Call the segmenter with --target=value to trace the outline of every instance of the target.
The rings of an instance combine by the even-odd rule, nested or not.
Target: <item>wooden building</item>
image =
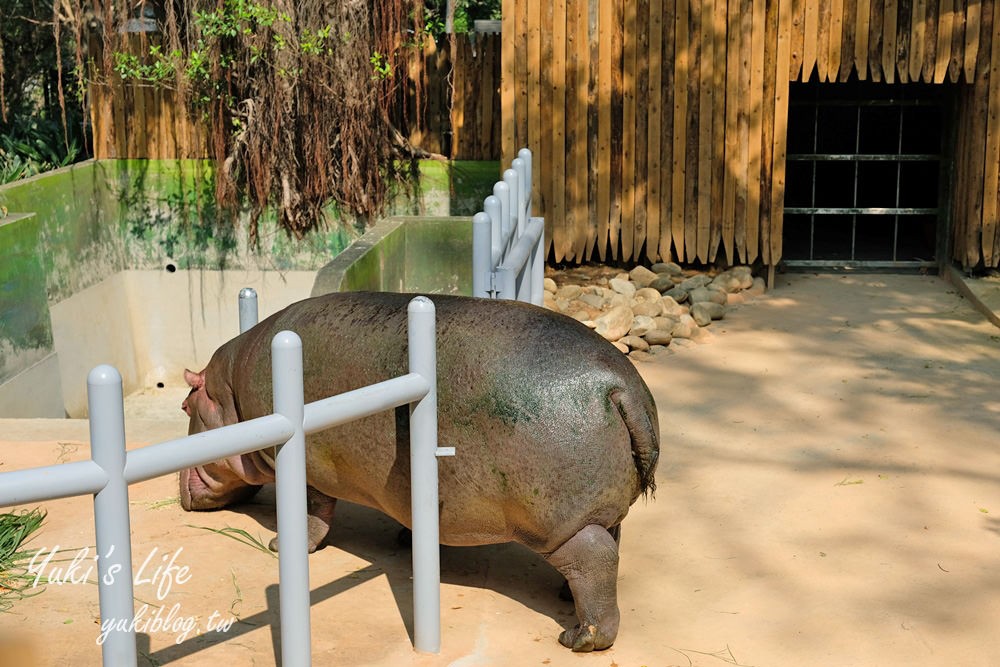
[[[600,260],[741,263],[906,267],[933,266],[952,260],[967,268],[1000,266],[1000,187],[1000,2],[993,0],[504,0],[501,70],[501,144],[508,164],[516,147],[527,145],[537,153],[534,188],[535,213],[545,216],[550,259],[561,263]]]

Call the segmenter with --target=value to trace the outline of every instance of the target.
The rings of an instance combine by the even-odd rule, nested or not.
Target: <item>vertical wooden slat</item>
[[[958,210],[962,224],[962,231],[958,239],[964,251],[963,262],[964,266],[973,266],[979,262],[984,218],[984,187],[988,166],[984,161],[987,141],[987,124],[989,83],[986,79],[975,82],[971,88],[971,94],[966,97],[967,106],[960,111],[964,117],[960,123],[963,127],[963,158],[960,162],[957,178],[956,198],[960,203]]]
[[[527,13],[529,15],[527,41],[528,77],[527,81],[528,97],[527,104],[528,126],[528,137],[527,146],[532,150],[534,155],[540,156],[541,132],[541,117],[544,112],[541,103],[541,72],[543,67],[541,57],[541,3],[528,4]],[[539,203],[541,187],[541,169],[545,165],[539,165],[540,169],[533,169],[532,178],[532,193],[533,203]]]
[[[881,82],[883,78],[882,56],[884,47],[884,36],[883,31],[885,6],[883,0],[872,0],[869,18],[869,53],[868,62],[872,81]]]
[[[551,109],[552,117],[552,137],[553,143],[551,161],[553,177],[550,214],[554,219],[553,239],[556,263],[562,261],[571,247],[572,240],[566,226],[566,145],[565,141],[566,77],[567,9],[566,0],[553,0],[552,36],[552,52],[551,69],[553,96]]]
[[[819,26],[817,50],[817,71],[820,82],[828,82],[831,73],[830,60],[832,9],[833,0],[810,0],[819,4]]]
[[[674,95],[673,132],[671,225],[672,236],[677,261],[682,262],[685,257],[685,198],[686,170],[688,95],[690,69],[692,65],[689,17],[692,9],[689,4],[689,0],[676,0],[677,10],[675,24]]]
[[[836,81],[838,77],[841,65],[841,53],[843,33],[844,16],[845,4],[844,0],[832,0],[831,11],[828,68],[828,79],[831,81]]]
[[[555,245],[556,226],[562,224],[553,214],[554,190],[557,178],[553,162],[554,130],[554,115],[552,111],[555,101],[553,83],[554,70],[553,65],[554,54],[553,47],[553,2],[536,3],[541,8],[540,81],[541,125],[539,166],[541,181],[541,197],[536,206],[537,215],[544,215],[547,244],[546,255],[550,255]]]
[[[936,58],[933,82],[939,84],[943,82],[947,74],[951,50],[951,45],[954,17],[954,0],[939,0],[939,16],[936,49]]]
[[[792,11],[792,28],[789,79],[793,81],[799,80],[800,76],[805,76],[802,72],[805,31],[805,0],[793,0]],[[731,40],[736,39],[738,44],[738,31],[734,37],[733,33],[739,30],[739,25],[732,22],[738,18],[734,15],[739,7],[731,5],[729,11],[730,22],[729,27],[729,36]],[[733,69],[730,64],[729,69]]]
[[[636,17],[637,8],[635,0],[626,0],[624,7],[623,46],[624,83],[623,96],[623,139],[622,178],[621,254],[622,261],[628,261],[632,256],[635,219],[636,132],[636,106],[635,93],[637,66]]]
[[[661,159],[660,182],[661,197],[660,228],[660,242],[659,255],[665,262],[675,256],[671,251],[673,238],[672,231],[673,208],[676,204],[673,195],[674,131],[675,126],[674,105],[676,88],[675,83],[675,36],[677,2],[673,0],[665,0],[663,6],[663,20],[662,25],[664,37],[662,49],[663,79],[661,89],[661,107],[664,112],[661,135]]]
[[[992,54],[989,81],[988,108],[985,149],[984,199],[982,217],[982,252],[985,265],[989,267],[996,266],[999,258],[995,253],[997,248],[998,204],[998,192],[1000,192],[1000,152],[1000,47],[1000,4],[994,0],[993,15]]]
[[[895,57],[896,71],[899,83],[909,83],[909,56],[912,9],[912,2],[900,2],[897,7],[897,24]]]
[[[896,71],[896,48],[897,32],[898,0],[885,0],[883,20],[883,46],[881,58],[882,71],[886,82],[890,84],[895,83]]]
[[[993,38],[994,20],[993,14],[998,4],[997,0],[986,0],[981,11],[980,30],[980,44],[974,81],[978,81],[989,76],[988,71],[992,63],[993,49],[1000,47],[1000,44],[994,44]]]
[[[748,237],[748,167],[750,160],[750,142],[751,106],[753,99],[751,84],[752,59],[753,47],[752,42],[754,19],[755,14],[753,0],[739,0],[740,11],[739,30],[740,35],[739,76],[739,96],[737,104],[737,155],[736,188],[734,210],[734,235],[735,257],[742,258],[743,263],[750,263],[747,241]],[[804,77],[808,74],[804,68],[801,75]]]
[[[775,89],[775,121],[771,200],[770,266],[777,265],[782,256],[783,226],[783,211],[785,187],[785,168],[789,91],[789,80],[782,75],[787,71],[790,54],[791,0],[780,0],[779,9],[777,43],[777,73]],[[835,29],[831,37],[831,44],[840,42],[840,36]],[[835,62],[831,55],[831,73]],[[835,4],[833,12],[839,11]]]
[[[857,8],[855,21],[856,29],[856,36],[854,54],[854,62],[858,75],[859,80],[866,80],[868,76],[869,30],[870,13],[873,0],[857,0]]]
[[[688,81],[688,99],[686,167],[687,175],[685,191],[685,256],[687,261],[695,261],[697,257],[697,238],[699,223],[699,189],[701,185],[700,158],[699,148],[702,137],[700,120],[705,111],[701,106],[701,84],[703,76],[701,63],[703,42],[702,31],[703,3],[696,6],[692,5],[688,18],[690,34],[691,71]]]
[[[926,41],[926,19],[927,0],[913,0],[913,5],[911,17],[911,22],[909,54],[909,77],[911,81],[916,82],[920,80],[924,62],[924,53]]]
[[[932,83],[934,79],[934,74],[936,59],[939,3],[938,0],[926,0],[924,39],[924,54],[921,75],[921,80],[925,83]]]
[[[636,46],[637,52],[636,77],[634,85],[635,97],[636,124],[634,186],[634,215],[632,257],[639,262],[647,234],[648,158],[648,149],[649,101],[645,94],[649,84],[649,0],[636,0]]]
[[[577,77],[580,53],[576,47],[576,23],[579,16],[577,1],[568,0],[566,10],[565,85],[565,96],[563,100],[565,131],[565,212],[562,222],[564,233],[561,253],[564,261],[570,261],[576,258],[576,249],[578,241],[578,232],[582,230],[577,217],[577,201],[579,197],[581,183],[577,180],[576,169],[577,132],[576,119],[578,84]]]
[[[698,143],[699,149],[697,166],[698,180],[696,247],[698,261],[707,262],[710,236],[712,181],[714,91],[712,87],[714,62],[713,9],[714,2],[710,0],[702,0],[701,5],[700,38],[699,94]]]
[[[773,222],[771,204],[775,141],[776,82],[775,75],[777,64],[777,45],[778,3],[773,0],[766,7],[765,31],[766,41],[764,48],[764,78],[761,143],[760,206],[759,241],[761,258],[765,265],[774,266],[771,257],[771,235]]]
[[[966,97],[966,107],[960,111],[964,116],[964,150],[961,168],[959,172],[960,184],[957,190],[957,199],[962,200],[959,209],[962,221],[962,235],[957,240],[964,250],[963,264],[968,267],[974,266],[979,262],[981,255],[981,246],[984,217],[984,187],[989,167],[985,158],[988,140],[987,125],[989,86],[989,80],[977,80],[971,88],[971,94]]]
[[[748,167],[746,237],[746,263],[753,263],[759,255],[761,183],[762,109],[763,103],[765,34],[766,0],[753,0],[753,22],[751,42],[751,53],[750,110]],[[806,39],[811,39],[807,30]]]
[[[951,205],[952,223],[950,232],[952,257],[967,266],[966,257],[966,228],[968,224],[968,217],[965,212],[969,201],[969,196],[953,196]],[[956,138],[954,150],[956,155],[968,155],[968,131],[971,121],[970,114],[973,109],[974,87],[960,87],[956,95],[958,99],[956,107]],[[953,186],[956,193],[969,193],[971,189],[969,185],[968,160],[956,160]]]
[[[606,176],[600,170],[599,156],[600,152],[599,135],[599,70],[601,65],[600,56],[599,31],[600,0],[588,0],[588,19],[586,28],[589,54],[587,105],[588,103],[587,126],[587,135],[588,139],[587,156],[588,180],[586,201],[590,204],[587,208],[587,239],[584,258],[588,260],[592,259],[598,236],[598,207],[595,203],[599,189],[599,181]]]
[[[714,99],[713,113],[712,186],[708,254],[708,261],[715,262],[722,235],[724,187],[726,171],[725,164],[725,150],[726,110],[725,101],[727,56],[726,57],[727,0],[714,0],[713,39],[714,43],[712,88]],[[788,66],[780,75],[787,80]]]
[[[465,60],[463,50],[463,43],[468,43],[455,34],[449,37],[454,42],[455,61],[451,63],[452,79],[452,102],[450,111],[451,129],[451,146],[446,154],[453,159],[462,154],[464,143],[469,140],[474,141],[472,137],[466,137],[465,119],[466,105],[468,98],[466,92],[466,86],[468,74],[464,66]],[[516,103],[518,117],[527,117],[526,107]],[[523,89],[527,83],[518,72],[518,88]]]
[[[483,70],[486,74],[488,82],[481,86],[480,111],[483,120],[484,146],[484,151],[477,159],[488,160],[498,159],[500,155],[497,127],[494,118],[494,110],[499,107],[493,103],[498,90],[499,61],[497,57],[499,48],[498,35],[487,35],[487,41],[483,46],[483,55],[485,59],[483,65]],[[533,105],[530,100],[527,112],[530,120],[537,124],[540,111],[538,97],[538,68],[532,68],[530,82],[534,82],[536,94]],[[536,127],[535,139],[533,143],[529,132],[529,145],[533,150],[537,150],[537,136],[538,132]]]
[[[598,83],[598,149],[597,162],[598,166],[597,215],[597,247],[599,256],[602,262],[606,260],[607,239],[609,232],[611,201],[611,133],[612,61],[611,24],[614,19],[613,0],[600,0],[598,23]]]
[[[619,258],[622,217],[623,167],[623,156],[624,152],[623,137],[625,130],[623,125],[624,61],[624,0],[614,0],[614,17],[612,23],[612,111],[611,116],[612,120],[611,205],[609,241],[613,259]]]
[[[649,117],[647,137],[648,172],[645,176],[647,183],[646,259],[654,263],[659,257],[660,214],[662,193],[661,188],[661,127],[664,123],[661,91],[662,87],[663,11],[663,0],[650,0],[648,19],[649,33],[648,44],[649,61],[648,72],[648,88],[645,95],[649,105]]]
[[[516,134],[515,101],[515,93],[518,83],[515,79],[516,67],[516,55],[514,51],[514,41],[509,39],[503,39],[501,50],[501,116],[502,120],[501,137],[501,164],[508,164],[513,158],[516,152],[515,146]],[[526,4],[529,0],[502,0],[502,34],[506,36],[514,33],[516,26],[515,18],[521,7]]]
[[[531,11],[531,3],[529,2],[519,7],[516,19],[516,31],[513,37],[515,42],[516,62],[518,86],[518,95],[515,105],[517,109],[516,144],[513,150],[514,154],[523,147],[527,146],[529,133],[528,126],[529,118],[528,103],[528,81],[532,74],[529,68],[528,53],[528,37],[529,15]]]
[[[134,112],[131,120],[133,129],[130,155],[142,159],[149,157],[147,149],[149,133],[147,131],[148,124],[147,109],[147,89],[143,86],[130,86],[133,96]]]
[[[979,31],[982,2],[978,0],[970,0],[965,12],[965,60],[962,65],[966,83],[973,83],[976,79],[976,57],[979,53]]]
[[[572,202],[574,238],[572,248],[574,260],[579,263],[586,259],[585,254],[588,238],[588,152],[588,117],[589,59],[588,24],[589,19],[588,2],[582,0],[570,14],[570,24],[573,28],[573,39],[572,48],[576,54],[575,63],[570,74],[575,78],[574,95],[568,102],[568,110],[572,106],[571,118],[574,137],[568,148],[570,163],[567,176],[574,184]]]
[[[909,79],[914,82],[919,81],[924,63],[924,53],[926,26],[926,0],[913,0],[913,8],[911,20],[909,55]]]
[[[726,84],[725,97],[725,142],[722,222],[721,240],[726,256],[726,262],[733,265],[736,261],[734,243],[736,195],[740,166],[738,148],[739,129],[738,100],[740,96],[740,44],[741,40],[740,25],[739,0],[729,0],[727,10]],[[796,7],[802,8],[801,2],[795,2]],[[790,69],[789,76],[793,76]]]
[[[804,42],[803,51],[802,81],[806,81],[810,78],[813,69],[817,63],[817,51],[819,44],[819,19],[820,5],[819,0],[804,0],[805,4]]]
[[[964,57],[963,52],[965,44],[966,8],[967,0],[954,0],[954,4],[955,10],[954,14],[952,40],[952,49],[951,56],[948,67],[948,79],[953,83],[957,83],[960,79],[964,63]],[[981,0],[972,0],[972,2],[978,2]]]
[[[856,20],[858,0],[844,0],[842,34],[842,42],[838,80],[845,83],[854,69],[857,32]],[[864,3],[869,0],[859,0]]]

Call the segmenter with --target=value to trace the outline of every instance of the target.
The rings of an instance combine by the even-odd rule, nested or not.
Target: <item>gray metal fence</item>
[[[532,152],[523,147],[503,175],[503,179],[494,185],[493,194],[485,198],[483,211],[473,217],[473,296],[479,297],[518,300],[543,305],[544,260],[544,218],[531,217]]]
[[[410,403],[411,496],[413,520],[414,640],[416,650],[434,653],[440,650],[440,589],[437,456],[454,454],[454,449],[437,447],[435,308],[427,297],[415,297],[408,305],[409,374],[304,405],[302,341],[294,332],[282,331],[272,340],[273,415],[126,452],[122,380],[115,367],[100,365],[87,376],[92,460],[0,473],[0,507],[94,494],[101,628],[111,627],[103,644],[104,667],[122,667],[136,664],[133,588],[128,485],[228,457],[276,446],[276,486],[279,551],[279,592],[282,664],[288,667],[310,664],[309,585],[307,547],[305,435]]]

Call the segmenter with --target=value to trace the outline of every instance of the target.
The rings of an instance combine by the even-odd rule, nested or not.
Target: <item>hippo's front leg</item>
[[[307,486],[307,523],[308,551],[313,554],[322,544],[329,532],[335,511],[336,499],[323,494],[311,486]],[[278,537],[276,536],[269,542],[269,548],[273,551],[278,552]]]
[[[566,577],[575,602],[578,624],[572,629],[564,631],[559,637],[559,642],[575,651],[581,652],[605,649],[611,646],[617,635],[620,617],[617,601],[618,548],[615,540],[608,530],[598,525],[587,525],[554,552],[546,556],[547,560]]]

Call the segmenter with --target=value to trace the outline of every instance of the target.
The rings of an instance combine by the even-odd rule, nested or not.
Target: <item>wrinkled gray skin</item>
[[[448,545],[478,545],[516,541],[539,553],[566,577],[574,598],[579,625],[561,634],[560,642],[576,651],[603,649],[614,643],[619,623],[616,587],[619,525],[638,496],[653,490],[659,438],[656,408],[647,387],[625,356],[588,328],[562,315],[519,303],[434,295],[437,318],[439,443],[456,448],[456,456],[439,459],[441,542]],[[190,416],[190,434],[272,413],[270,344],[274,334],[287,328],[303,338],[305,399],[309,402],[407,373],[407,305],[412,296],[387,293],[339,293],[298,302],[221,347],[201,373],[185,373],[192,390],[183,407]],[[310,552],[326,538],[337,497],[377,509],[407,526],[411,526],[407,409],[401,408],[312,435],[307,440]],[[274,481],[272,449],[183,471],[179,480],[184,510],[215,509],[250,497],[261,485]]]

